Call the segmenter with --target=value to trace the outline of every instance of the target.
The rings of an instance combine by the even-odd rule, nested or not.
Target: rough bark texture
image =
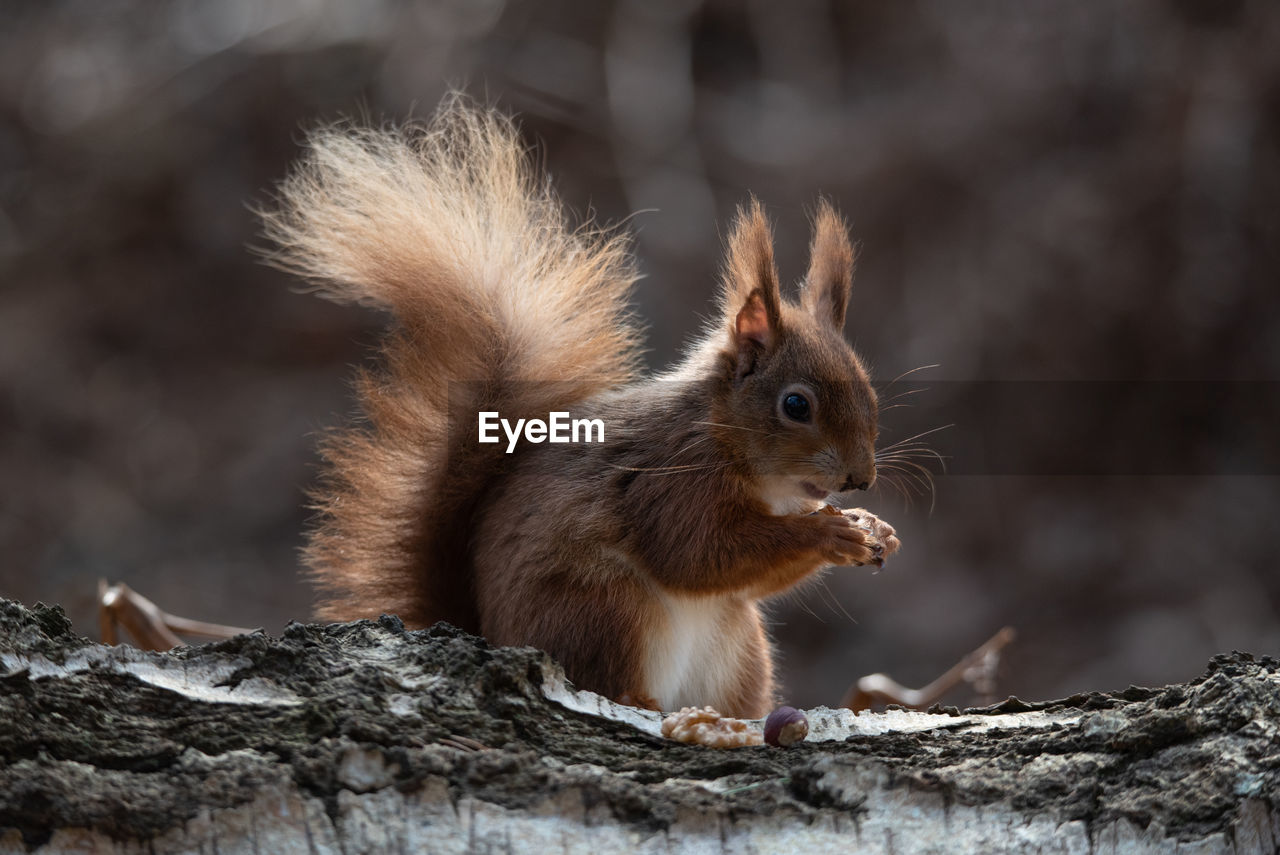
[[[846,711],[812,711],[812,739],[792,749],[754,748],[723,751],[673,744],[655,735],[658,719],[567,688],[559,668],[536,650],[494,648],[447,626],[407,633],[396,618],[331,626],[292,625],[279,640],[259,634],[159,655],[97,645],[73,635],[61,609],[0,602],[0,852],[459,852],[506,851],[660,852],[693,847],[701,851],[896,852],[1276,852],[1280,841],[1280,662],[1238,654],[1215,658],[1202,677],[1185,685],[1076,696],[1052,703],[1009,702],[982,710],[852,715]]]

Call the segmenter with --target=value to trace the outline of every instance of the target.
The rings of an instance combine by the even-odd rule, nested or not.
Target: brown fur
[[[873,480],[876,403],[864,369],[841,335],[855,258],[840,216],[824,201],[817,212],[811,262],[799,305],[781,297],[768,222],[755,200],[740,214],[730,238],[721,291],[721,319],[669,376],[636,378],[636,339],[624,310],[634,273],[624,237],[568,228],[557,200],[533,174],[509,121],[453,100],[429,126],[383,131],[339,127],[314,134],[310,157],[281,188],[279,209],[265,215],[276,263],[321,283],[326,296],[384,305],[398,322],[384,342],[384,367],[359,379],[366,424],[332,434],[323,447],[329,472],[316,497],[322,516],[305,556],[321,592],[320,617],[343,620],[395,611],[413,627],[445,618],[501,644],[535,644],[555,655],[578,685],[639,704],[705,703],[732,714],[763,715],[773,701],[772,662],[758,604],[828,565],[872,561],[866,535],[844,515],[812,514],[827,495]],[[568,445],[477,443],[476,413],[492,409],[511,420],[562,411],[604,421],[606,443]],[[781,401],[798,388],[814,408],[807,422],[784,415]],[[889,552],[897,547],[890,528],[877,522]]]

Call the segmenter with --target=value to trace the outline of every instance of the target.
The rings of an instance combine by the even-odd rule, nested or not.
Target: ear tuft
[[[754,344],[770,350],[776,340],[780,321],[780,297],[779,279],[774,260],[771,229],[760,202],[753,197],[749,204],[739,210],[729,239],[721,290],[722,308],[732,336],[739,349]]]
[[[838,330],[843,330],[851,289],[855,263],[855,251],[849,239],[847,225],[828,200],[821,199],[814,220],[814,233],[810,249],[810,265],[801,294],[801,303],[804,309],[820,321],[831,323]]]

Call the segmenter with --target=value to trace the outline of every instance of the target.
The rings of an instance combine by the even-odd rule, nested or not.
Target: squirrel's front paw
[[[819,545],[819,551],[823,559],[833,565],[863,565],[877,561],[874,550],[880,546],[872,544],[869,532],[852,519],[837,511],[833,513],[826,513],[821,516],[823,538]]]
[[[865,509],[856,508],[841,511],[842,516],[852,521],[856,526],[867,534],[867,544],[871,549],[873,556],[872,563],[882,567],[883,561],[899,549],[900,542],[893,527]]]
[[[882,566],[885,559],[897,551],[901,545],[893,527],[862,508],[841,510],[826,505],[820,512],[829,520],[828,527],[829,548],[823,551],[824,558],[840,564],[864,565],[871,564]]]

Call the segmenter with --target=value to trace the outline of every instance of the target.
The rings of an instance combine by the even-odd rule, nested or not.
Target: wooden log
[[[658,717],[573,690],[552,660],[532,649],[494,648],[447,625],[410,633],[394,618],[327,626],[292,624],[279,639],[258,634],[162,654],[98,645],[74,635],[61,609],[0,601],[0,853],[356,852],[800,852],[1274,853],[1280,845],[1280,662],[1238,653],[1215,658],[1204,675],[1184,685],[1081,695],[1045,704],[1011,700],[987,709],[927,713],[810,710],[811,738],[797,747],[718,750],[669,742],[657,735]]]

